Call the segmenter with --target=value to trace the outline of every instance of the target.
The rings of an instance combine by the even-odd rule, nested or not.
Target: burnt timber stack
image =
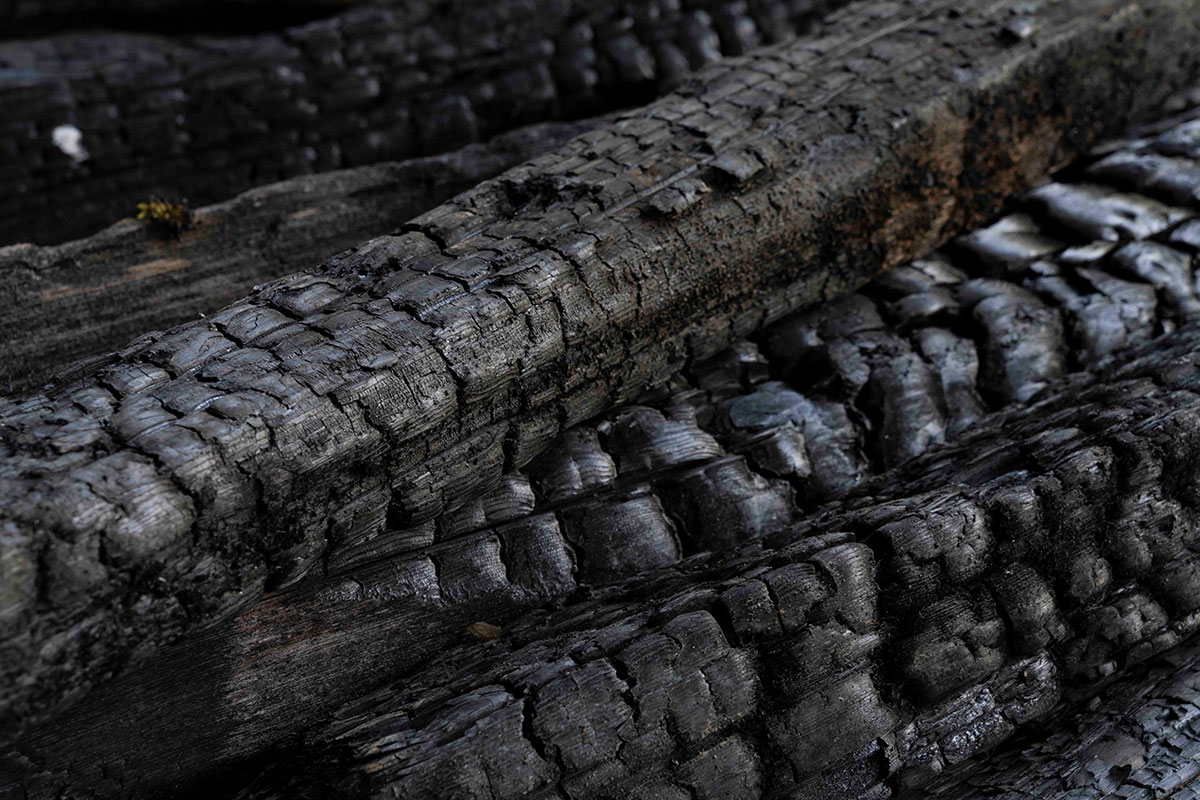
[[[672,89],[693,70],[721,57],[822,27],[821,15],[841,2],[761,0],[752,4],[640,2],[630,9],[611,3],[510,2],[480,5],[465,17],[447,4],[366,4],[271,38],[232,38],[179,53],[173,39],[88,34],[88,50],[73,54],[76,33],[0,48],[0,93],[23,115],[10,129],[8,150],[25,157],[13,186],[28,189],[5,217],[24,237],[47,241],[111,222],[158,193],[198,205],[255,185],[246,195],[198,210],[190,227],[177,236],[154,236],[129,219],[82,241],[43,247],[22,244],[0,251],[0,290],[12,299],[0,316],[0,332],[23,331],[1,352],[0,387],[11,394],[37,389],[58,369],[86,356],[109,353],[138,335],[211,313],[269,280],[315,266],[341,250],[383,233],[456,194],[599,123],[578,116],[636,104]],[[184,0],[65,0],[60,9],[14,3],[7,13],[18,21],[43,12],[60,18],[188,12]],[[369,81],[378,90],[354,101],[344,90],[356,81]],[[75,159],[53,135],[73,130],[80,134]],[[233,0],[242,7],[212,12],[238,19],[262,2]],[[509,129],[521,119],[570,120]],[[127,56],[115,77],[110,75],[113,50]],[[229,173],[232,164],[259,169],[251,178]],[[178,83],[163,87],[165,61]],[[521,103],[534,106],[523,118],[510,116]],[[311,118],[333,116],[339,123],[314,126]],[[273,177],[294,177],[274,185],[260,186]],[[276,86],[285,67],[293,79]],[[29,198],[34,189],[50,207]],[[125,143],[106,150],[95,143]]]
[[[52,242],[89,233],[132,212],[135,204],[163,191],[202,205],[222,200],[257,185],[309,173],[437,154],[489,138],[521,124],[585,117],[647,101],[706,64],[793,36],[838,3],[824,0],[689,1],[641,0],[631,5],[619,0],[505,0],[495,3],[436,2],[364,3],[319,20],[277,31],[238,36],[159,36],[152,33],[70,33],[0,44],[0,100],[17,115],[0,128],[0,152],[6,155],[5,179],[14,190],[0,201],[0,245],[17,241]],[[251,12],[256,0],[237,0],[215,8],[210,18]],[[131,13],[157,4],[152,0],[108,1],[109,9]],[[157,2],[168,15],[188,9],[188,0]],[[86,13],[89,0],[68,0]]]
[[[1095,179],[1158,197],[1112,200],[1113,191],[1058,183],[1029,195],[1030,218],[1010,219],[958,244],[986,255],[995,274],[969,275],[929,260],[890,274],[877,289],[796,318],[791,313],[837,297],[977,223],[1097,141],[1158,113],[1167,95],[1200,77],[1196,56],[1197,9],[1187,2],[1142,5],[1074,2],[1033,9],[1026,4],[856,4],[835,16],[821,36],[712,65],[678,91],[532,160],[308,274],[278,281],[208,319],[148,337],[4,412],[5,528],[8,730],[23,732],[7,759],[18,790],[54,793],[98,768],[110,793],[161,791],[279,745],[341,702],[391,680],[394,694],[354,705],[369,731],[374,707],[396,721],[423,691],[440,702],[494,674],[478,646],[445,649],[482,612],[511,629],[500,646],[524,660],[521,614],[564,602],[561,642],[525,635],[537,659],[579,640],[610,612],[644,626],[661,623],[674,585],[732,579],[722,563],[749,564],[795,536],[805,565],[825,546],[863,546],[808,535],[816,521],[867,529],[843,495],[895,500],[996,477],[946,437],[1026,451],[1025,482],[1132,500],[1097,510],[1139,535],[1138,505],[1166,469],[1128,486],[1122,452],[1081,448],[1077,474],[1061,472],[1076,427],[1133,397],[1086,388],[1105,375],[1155,374],[1161,386],[1144,420],[1190,407],[1172,366],[1191,353],[1194,293],[1176,273],[1189,270],[1188,181],[1163,180],[1153,158],[1181,158],[1158,140],[1123,153],[1137,164],[1093,165]],[[861,610],[885,594],[891,607],[946,606],[912,631],[844,611],[868,664],[878,643],[896,641],[971,690],[1004,694],[1018,656],[1040,659],[1067,687],[1178,641],[1190,631],[1184,586],[1179,606],[1129,598],[1128,586],[1079,583],[1098,545],[1070,551],[1045,591],[1063,607],[1034,649],[1006,638],[995,609],[970,598],[998,591],[988,569],[1013,567],[1049,534],[1088,527],[1044,509],[1005,546],[1001,532],[934,528],[971,550],[1002,542],[981,564],[954,563],[952,584],[879,557],[906,580],[879,588],[859,567],[825,568],[814,593],[856,580],[844,601]],[[195,647],[196,690],[174,709],[133,704],[154,735],[168,734],[189,701],[216,704],[208,748],[169,764],[113,747],[104,765],[104,710],[166,674],[183,687],[187,648]],[[883,789],[922,778],[892,753],[855,751],[806,775],[754,753],[752,765],[738,761],[740,726],[788,685],[759,690],[752,681],[746,714],[718,723],[722,752],[745,767],[741,787]],[[763,373],[803,375],[824,362],[834,366],[811,391],[841,393],[874,417],[825,441]],[[1035,272],[1038,294],[1056,297],[1043,314],[995,259],[1082,230],[1148,242],[1084,254],[1046,245],[1060,269]],[[859,686],[871,724],[834,738],[897,736],[945,700],[916,667],[917,699],[892,708]],[[601,796],[625,779],[568,762],[551,736],[545,767],[510,774],[553,790],[574,773],[571,796]],[[889,315],[935,304],[982,327],[977,386],[959,342]],[[310,733],[311,778],[338,790],[373,785],[344,763],[337,725]],[[754,395],[747,408],[789,402],[793,430],[738,431],[727,408],[734,384]],[[1143,620],[1108,653],[1109,630],[1067,633],[1091,602]],[[269,685],[285,668],[290,631],[303,631],[316,672],[283,689]],[[649,738],[628,753],[640,770],[676,746],[691,757],[704,742],[662,725],[673,745]],[[969,670],[928,661],[962,631],[983,654]],[[604,478],[594,443],[610,445],[615,481],[561,496],[563,476]],[[979,403],[971,418],[954,419],[922,402],[953,387]],[[682,435],[690,418],[698,451],[662,463],[652,437]],[[863,451],[846,486],[829,465],[840,434]],[[1060,417],[987,410],[1031,401],[1043,391],[1059,398]],[[1048,355],[1028,368],[1003,327],[1013,324]],[[414,778],[416,787],[448,786],[436,763],[460,764],[450,747]],[[512,684],[485,701],[533,703],[533,684]],[[755,462],[784,447],[806,478]],[[803,626],[768,635],[767,654],[809,635]],[[636,589],[602,587],[646,568],[659,570]],[[1136,440],[1140,422],[1118,419],[1106,436]],[[120,670],[127,672],[53,721],[67,704]],[[591,427],[574,425],[641,397],[641,403]],[[262,719],[294,691],[308,707]],[[1155,500],[1189,528],[1182,498]],[[1185,266],[1174,269],[1154,247],[1182,248]],[[657,622],[639,617],[620,596],[631,590]],[[296,785],[278,780],[246,791],[270,795]],[[720,793],[720,785],[680,778],[676,786]],[[1161,441],[1150,436],[1140,452],[1161,462]],[[463,758],[504,758],[470,743]],[[912,370],[872,358],[881,346]],[[158,657],[156,648],[208,626]],[[1115,352],[1126,366],[1091,367]],[[1081,265],[1101,261],[1115,282]],[[838,417],[827,397],[815,418]],[[917,760],[940,757],[932,738]],[[333,652],[354,645],[361,664]],[[1190,142],[1186,123],[1165,133]]]
[[[865,498],[820,512],[748,547],[703,553],[551,616],[518,623],[499,643],[452,649],[426,670],[349,705],[299,755],[269,792],[247,792],[247,797],[294,797],[316,788],[319,796],[670,797],[692,788],[702,797],[873,797],[914,790],[948,768],[1005,739],[1016,727],[1039,719],[1074,690],[1176,645],[1200,625],[1200,559],[1189,548],[1196,541],[1194,467],[1200,449],[1196,329],[1190,327],[1134,350],[1132,359],[1069,381],[1065,390],[1032,406],[979,419],[969,435],[871,486]],[[1148,514],[1171,523],[1149,533]],[[1187,485],[1165,489],[1167,475]]]
[[[125,219],[88,238],[57,245],[18,244],[0,248],[0,292],[11,300],[0,313],[0,386],[13,395],[26,395],[54,378],[61,382],[70,378],[56,374],[89,357],[103,357],[149,330],[163,329],[214,312],[249,293],[255,286],[317,265],[347,248],[395,229],[400,223],[513,166],[553,148],[600,123],[596,119],[531,125],[447,153],[315,174],[252,189],[231,200],[194,210],[189,227],[177,236],[156,233],[140,220]]]
[[[336,674],[351,685],[369,682],[360,649],[387,633],[364,614],[362,600],[396,597],[397,576],[405,576],[410,603],[437,603],[449,629],[388,663],[391,674],[406,674],[445,650],[477,614],[492,618],[533,598],[569,599],[580,585],[599,586],[644,570],[673,568],[695,551],[727,556],[731,549],[793,527],[806,511],[854,494],[882,495],[868,480],[987,423],[987,412],[1022,405],[1063,381],[1196,320],[1197,298],[1186,277],[1200,238],[1193,209],[1200,197],[1200,122],[1194,115],[1094,160],[1073,184],[1050,183],[1025,198],[1023,211],[960,239],[944,252],[892,269],[853,296],[787,318],[673,380],[667,389],[567,432],[526,469],[510,472],[479,500],[416,529],[332,543],[325,569],[360,604],[346,607],[301,587],[245,614],[239,634],[197,641],[95,693],[24,749],[71,753],[77,765],[114,755],[108,739],[172,741],[156,755],[175,770],[186,753],[209,752],[233,734],[245,748],[258,722],[234,719],[246,706],[209,706],[206,726],[181,734],[163,706],[209,703],[221,688],[194,680],[181,692],[180,678],[214,662],[214,649],[236,654],[239,687],[256,695],[253,711],[274,723],[297,710]],[[996,688],[970,686],[974,670],[988,671],[1001,656],[995,636],[1002,620],[1020,656],[1026,640],[1048,644],[1059,661],[1030,721],[1061,706],[1061,681],[1077,693],[1116,669],[1156,654],[1187,634],[1195,600],[1188,585],[1193,518],[1190,504],[1143,487],[1099,518],[1072,517],[1063,510],[1100,499],[1039,481],[1023,500],[1032,529],[1019,532],[1020,543],[997,541],[1009,527],[987,503],[918,519],[902,504],[889,521],[878,517],[849,526],[888,563],[888,549],[905,549],[889,572],[933,576],[918,543],[928,530],[955,580],[980,578],[993,603],[971,630],[990,630],[992,650],[982,666],[943,665],[937,679],[908,675],[899,685],[915,681],[919,699],[951,679],[969,684],[958,700],[923,718],[924,727],[940,719],[942,740],[983,728],[987,745],[1007,737],[1013,727],[976,703]],[[871,637],[877,651],[929,635],[892,619]],[[887,599],[900,616],[929,598],[908,581]],[[1008,484],[1026,479],[1008,453],[993,467]],[[1062,538],[1055,566],[1036,556],[1052,532]],[[934,760],[939,772],[975,753],[960,746]],[[1140,626],[1139,631],[1090,627],[1092,615]],[[124,705],[125,721],[114,728],[107,710],[136,691],[138,700]],[[1153,562],[1136,555],[1153,528],[1172,532],[1153,541]],[[1123,484],[1106,461],[1103,492]],[[273,618],[278,645],[256,644]],[[1025,666],[1049,670],[1053,653],[1048,650]],[[1108,526],[1122,536],[1099,542],[1092,532]],[[1162,572],[1141,589],[1128,580],[1146,580],[1148,570]],[[310,674],[293,674],[298,661],[317,668]],[[938,603],[954,608],[957,589]],[[327,627],[319,634],[311,621],[319,616]],[[1155,475],[1182,470],[1175,461]],[[1042,607],[1059,592],[1058,609]],[[294,621],[280,625],[283,608]]]

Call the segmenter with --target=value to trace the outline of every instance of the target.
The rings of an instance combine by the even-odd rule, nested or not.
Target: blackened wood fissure
[[[444,152],[525,124],[586,117],[642,104],[680,84],[691,72],[726,55],[740,55],[761,44],[786,40],[816,24],[840,0],[635,0],[508,0],[468,3],[442,0],[428,3],[363,4],[310,23],[244,36],[157,36],[144,32],[74,31],[42,39],[0,42],[0,150],[7,193],[0,201],[0,244],[19,242],[54,243],[89,234],[132,213],[136,205],[157,194],[201,205],[227,199],[248,188],[293,176]],[[221,9],[204,9],[214,19]]]
[[[209,318],[138,340],[108,364],[47,395],[8,408],[0,419],[3,717],[10,730],[43,718],[175,637],[247,608],[269,587],[293,583],[322,561],[330,538],[350,519],[382,516],[393,528],[418,526],[535,456],[563,429],[624,401],[793,309],[843,293],[876,272],[932,248],[1095,140],[1151,113],[1169,92],[1197,78],[1200,54],[1192,47],[1200,17],[1192,0],[1142,4],[1076,0],[1033,7],[1025,3],[898,3],[850,5],[819,41],[777,46],[712,65],[680,91],[489,182],[315,272],[278,281]],[[1012,20],[1020,14],[1036,36],[1013,37]]]
[[[24,396],[63,370],[57,382],[70,382],[72,362],[109,353],[147,331],[169,327],[211,313],[246,295],[257,285],[318,265],[342,250],[396,229],[402,222],[515,165],[557,147],[574,136],[602,124],[603,117],[574,122],[542,123],[510,131],[482,144],[473,144],[445,154],[322,173],[255,188],[232,200],[194,210],[190,226],[176,236],[130,218],[86,239],[55,246],[17,245],[0,248],[0,293],[7,301],[0,310],[0,388],[11,396]]]
[[[499,641],[458,645],[425,669],[350,703],[239,796],[246,798],[323,797],[632,798],[878,798],[917,793],[923,785],[994,746],[1109,676],[1177,646],[1200,627],[1200,553],[1196,552],[1200,438],[1200,330],[1187,325],[1089,373],[1078,373],[1036,404],[980,418],[968,435],[864,486],[860,492],[752,545],[695,555],[670,568],[601,590],[590,600],[508,625]]]
[[[1068,182],[1049,182],[1018,202],[1015,212],[953,242],[943,250],[885,273],[854,295],[787,318],[686,371],[646,397],[568,430],[524,469],[507,471],[477,497],[423,524],[397,529],[365,502],[340,517],[312,581],[263,601],[234,621],[211,629],[104,687],[7,754],[4,770],[14,784],[40,798],[83,785],[112,796],[184,792],[244,774],[262,753],[367,687],[414,672],[462,638],[473,621],[505,624],[534,606],[575,602],[595,588],[648,570],[668,568],[695,552],[719,553],[789,527],[826,503],[864,490],[872,477],[950,442],[996,411],[1032,403],[1066,378],[1197,320],[1196,257],[1200,249],[1200,121],[1193,112],[1080,161]],[[923,570],[931,555],[919,540],[899,556],[898,570]],[[1105,558],[1089,558],[1073,568],[1080,574],[1113,572]],[[204,725],[179,726],[179,717],[203,714]],[[1143,520],[1150,526],[1166,518],[1154,510]],[[476,462],[461,477],[478,481]],[[979,536],[973,528],[944,535]]]

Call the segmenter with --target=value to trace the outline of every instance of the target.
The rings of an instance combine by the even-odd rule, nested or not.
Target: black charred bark
[[[878,797],[915,790],[996,744],[1112,675],[1176,646],[1200,625],[1200,557],[1197,546],[1196,464],[1200,462],[1200,331],[1192,325],[1135,349],[1134,357],[1073,378],[1066,387],[1029,408],[983,417],[963,439],[868,485],[848,500],[750,546],[694,556],[671,568],[601,591],[596,598],[509,626],[498,642],[459,645],[416,674],[352,703],[242,797],[434,797],[460,794],[487,797]],[[1165,766],[1179,763],[1166,742],[1158,749]]]
[[[734,338],[805,304],[839,295],[879,270],[928,250],[1097,137],[1150,112],[1172,88],[1197,77],[1200,56],[1188,48],[1200,19],[1191,0],[1121,6],[1076,0],[1045,7],[1032,16],[1040,36],[1016,41],[1007,33],[1019,4],[864,4],[851,7],[820,43],[774,47],[711,68],[685,89],[502,176],[419,218],[397,235],[372,241],[317,272],[279,281],[204,321],[148,336],[74,382],[4,411],[0,465],[4,719],[10,728],[27,726],[178,635],[245,609],[268,587],[294,582],[320,564],[344,525],[379,519],[392,529],[417,527],[476,496],[506,469],[523,467],[564,428],[638,395],[682,366],[714,356]],[[965,58],[977,66],[973,77],[956,66]]]
[[[459,478],[483,492],[428,522],[396,529],[370,502],[354,504],[338,518],[311,581],[264,601],[235,621],[202,634],[96,692],[58,721],[27,736],[9,763],[20,784],[37,783],[48,794],[83,784],[113,795],[177,794],[219,778],[371,685],[412,673],[463,638],[473,622],[507,623],[537,605],[574,602],[584,590],[675,564],[695,552],[722,553],[786,529],[823,504],[862,491],[874,475],[950,442],[995,411],[1035,402],[1063,380],[1195,320],[1194,289],[1179,292],[1179,274],[1157,271],[1127,275],[1129,250],[1152,247],[1158,263],[1184,263],[1187,286],[1193,283],[1200,181],[1175,206],[1121,188],[1156,192],[1152,184],[1114,187],[1097,181],[1113,162],[1133,162],[1172,149],[1180,177],[1200,158],[1195,119],[1176,119],[1097,160],[1076,181],[1054,183],[1026,198],[1026,209],[959,239],[944,251],[888,271],[855,295],[789,317],[675,377],[655,392],[564,433],[524,469],[506,471],[497,482],[483,478],[493,467],[484,454],[460,466]],[[937,582],[926,544],[902,531],[897,570],[919,583]],[[1117,211],[1145,239],[1094,242],[1089,227]],[[1148,495],[1140,525],[1191,525],[1190,519]],[[1017,565],[1012,579],[994,590],[1011,601],[1033,586],[1030,575]],[[949,527],[938,535],[983,541],[979,527]],[[180,727],[177,717],[188,710],[204,716],[204,725]],[[1058,200],[1087,190],[1089,207]],[[1074,230],[1056,220],[1072,214],[1081,220]],[[1102,559],[1078,567],[1105,572]]]

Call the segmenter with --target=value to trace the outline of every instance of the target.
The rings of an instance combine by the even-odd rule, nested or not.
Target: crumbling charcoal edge
[[[1187,799],[1195,797],[1194,782],[1200,769],[1197,717],[1200,712],[1200,645],[1194,639],[1186,645],[1162,655],[1106,687],[1082,708],[1073,708],[1050,727],[1035,725],[966,770],[953,770],[926,789],[925,798],[1023,800],[1034,797],[1046,800],[1097,800],[1123,792],[1130,797]]]

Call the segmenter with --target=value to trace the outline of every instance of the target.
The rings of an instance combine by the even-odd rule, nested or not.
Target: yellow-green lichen
[[[151,230],[161,235],[168,235],[176,238],[185,230],[191,227],[192,217],[191,212],[185,202],[178,203],[160,199],[152,199],[147,202],[138,203],[136,218],[146,223]]]

